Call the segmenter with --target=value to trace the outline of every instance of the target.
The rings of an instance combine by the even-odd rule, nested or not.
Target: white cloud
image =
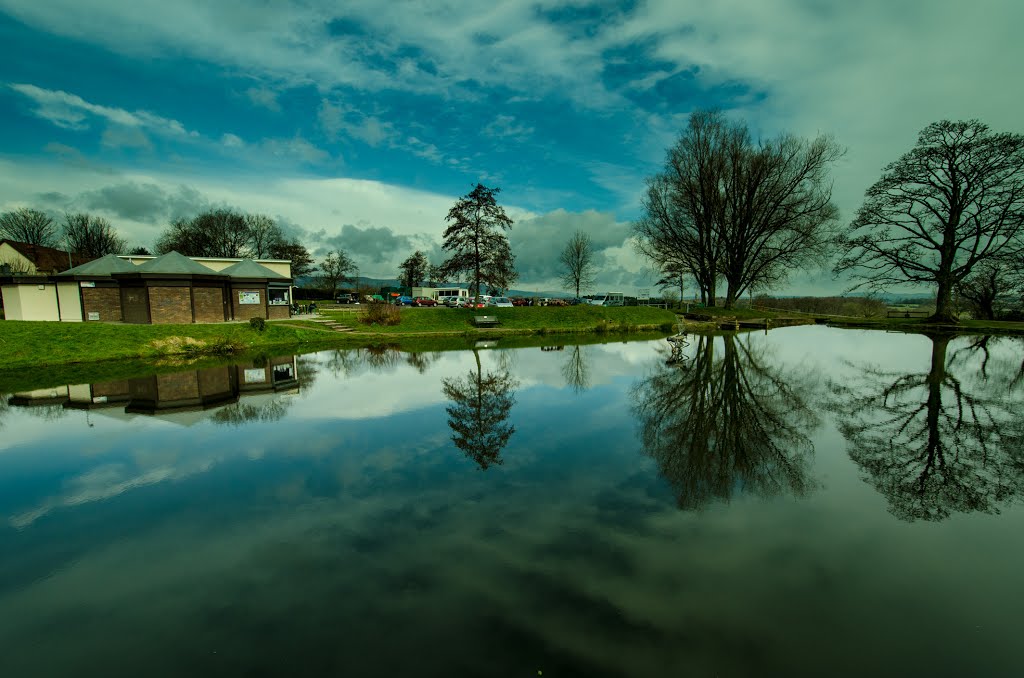
[[[100,105],[89,102],[78,96],[63,91],[40,88],[34,85],[21,83],[7,85],[13,90],[32,100],[36,104],[35,115],[60,127],[76,130],[83,130],[90,127],[91,118],[99,118],[117,128],[144,130],[163,135],[179,137],[196,136],[196,133],[187,131],[180,122],[145,111],[128,111],[124,109]]]

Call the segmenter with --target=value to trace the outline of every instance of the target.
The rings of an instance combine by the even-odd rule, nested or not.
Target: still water
[[[675,357],[665,341],[407,354],[384,348],[281,357],[237,365],[46,388],[3,396],[0,411],[0,676],[470,676],[1021,675],[1024,599],[1024,425],[1024,343],[1011,338],[937,337],[802,327],[723,337],[696,337]]]

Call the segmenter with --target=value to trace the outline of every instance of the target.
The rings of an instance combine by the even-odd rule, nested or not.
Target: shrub
[[[266,323],[264,318],[258,317],[254,317],[250,319],[249,324],[251,328],[259,332],[263,332],[266,328]]]
[[[668,333],[675,333],[675,324],[671,322],[664,322],[659,326],[661,331]]]
[[[609,332],[611,328],[609,321],[605,319],[600,320],[595,328],[595,332],[602,334]]]
[[[376,324],[388,326],[398,325],[401,321],[400,312],[400,307],[383,302],[372,302],[365,305],[360,317],[360,321],[365,324],[372,325]]]

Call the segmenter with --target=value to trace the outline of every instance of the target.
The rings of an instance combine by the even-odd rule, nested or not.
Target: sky
[[[26,206],[52,212],[87,211],[106,217],[131,244],[151,247],[168,222],[217,205],[270,215],[319,257],[339,246],[354,257],[363,276],[394,277],[399,263],[419,248],[438,264],[446,214],[453,203],[479,183],[500,188],[499,201],[515,222],[509,235],[520,276],[518,290],[558,291],[558,253],[577,228],[592,236],[600,270],[594,290],[632,292],[652,286],[649,266],[629,245],[630,222],[639,216],[645,178],[655,174],[693,109],[718,108],[749,125],[755,137],[830,135],[848,151],[832,171],[835,201],[847,222],[883,168],[912,147],[920,130],[933,120],[979,118],[998,131],[1024,132],[1019,68],[1024,46],[1016,32],[1024,19],[1024,4],[1011,0],[864,0],[850,4],[820,0],[426,1],[382,2],[143,0],[0,0],[0,211]],[[824,270],[796,274],[777,294],[833,294],[847,288]]]

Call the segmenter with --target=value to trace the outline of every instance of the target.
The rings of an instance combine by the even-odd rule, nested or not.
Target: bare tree
[[[187,256],[195,256],[237,258],[249,255],[252,235],[250,227],[245,215],[230,209],[222,208],[204,212],[191,219],[176,219],[157,241],[156,249],[160,255],[173,250]]]
[[[319,267],[320,273],[317,277],[317,284],[319,288],[330,293],[332,297],[337,293],[340,283],[350,281],[358,269],[355,263],[344,250],[339,249],[328,253],[324,260]]]
[[[984,261],[1021,251],[1024,225],[1024,135],[994,132],[978,120],[933,122],[922,131],[914,148],[884,168],[882,178],[867,190],[865,200],[842,240],[844,255],[834,268],[836,273],[850,272],[862,285],[881,290],[892,284],[924,284],[936,286],[936,308],[932,321],[957,322],[952,305],[952,290]]]
[[[431,269],[430,264],[425,254],[418,250],[399,265],[399,281],[402,286],[410,289],[415,286],[419,286],[428,276]]]
[[[678,290],[680,302],[685,302],[685,288],[686,276],[690,273],[687,269],[683,267],[676,261],[671,261],[663,263],[660,270],[661,276],[654,284],[661,290]]]
[[[118,235],[109,222],[104,218],[90,215],[86,213],[66,213],[64,217],[63,234],[66,245],[70,252],[92,258],[98,258],[106,255],[123,253],[127,247],[126,241]]]
[[[578,229],[570,238],[561,252],[559,260],[563,267],[562,284],[566,289],[575,290],[575,296],[579,299],[581,289],[586,289],[594,284],[596,272],[595,256],[592,241],[589,235]]]
[[[247,255],[252,258],[261,259],[272,256],[273,250],[285,240],[280,227],[272,218],[261,214],[252,214],[244,216],[248,227],[249,239]]]
[[[469,274],[474,295],[478,298],[484,285],[495,287],[507,287],[515,280],[514,257],[504,231],[512,227],[513,222],[495,200],[495,195],[501,190],[477,184],[473,191],[459,199],[449,212],[445,220],[449,223],[443,235],[443,248],[452,254],[442,265],[445,278],[455,278],[464,273]]]
[[[745,123],[728,121],[721,112],[697,111],[691,115],[688,128],[669,151],[664,171],[649,180],[641,218],[633,225],[636,248],[662,268],[690,271],[701,289],[702,299],[709,307],[716,304],[716,289],[719,275],[727,281],[726,307],[730,309],[745,291],[779,283],[793,270],[823,260],[838,213],[832,202],[827,170],[844,152],[830,139],[821,135],[810,142],[786,134],[755,144]]]
[[[0,238],[36,245],[48,247],[56,247],[59,242],[59,234],[57,226],[49,216],[38,210],[27,208],[21,208],[0,214]]]
[[[956,293],[967,306],[973,317],[977,319],[994,320],[996,316],[996,304],[1001,298],[1009,300],[1019,295],[1024,287],[1024,278],[1020,274],[1020,270],[1009,261],[1004,259],[990,259],[978,265],[972,273],[957,284]]]

